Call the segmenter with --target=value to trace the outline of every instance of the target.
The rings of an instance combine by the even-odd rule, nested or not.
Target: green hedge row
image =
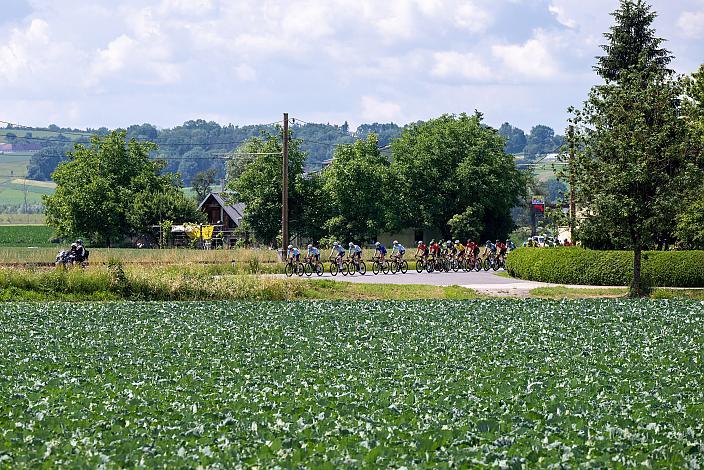
[[[511,276],[522,279],[563,284],[621,286],[629,285],[632,279],[633,253],[628,251],[603,251],[589,250],[578,247],[557,247],[553,248],[521,248],[510,253],[507,259],[507,270]],[[643,254],[642,275],[652,287],[704,287],[704,251],[680,251],[666,252],[650,251]]]

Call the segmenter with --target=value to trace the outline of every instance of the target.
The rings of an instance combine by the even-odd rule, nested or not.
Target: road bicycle
[[[322,275],[324,271],[324,267],[322,263],[311,257],[306,259],[306,262],[304,266],[305,274],[310,277],[314,272],[319,276],[323,276]]]
[[[372,271],[376,276],[381,272],[388,274],[390,270],[390,263],[386,259],[382,262],[380,256],[374,256],[372,263]]]
[[[431,258],[424,256],[419,256],[421,257],[416,256],[416,272],[421,273],[425,269],[429,273],[434,272],[434,263]]]
[[[338,261],[337,257],[329,257],[330,265],[330,274],[335,277],[338,273],[342,273],[345,277],[347,275],[347,271],[346,260],[342,259]]]
[[[399,257],[395,256],[392,260],[390,264],[391,274],[395,274],[400,271],[402,274],[406,274],[408,269],[408,265],[407,261]]]
[[[361,276],[366,274],[366,266],[365,262],[361,259],[351,259],[343,261],[343,264],[345,264],[346,273],[351,276],[358,272]]]
[[[487,270],[492,269],[496,272],[499,268],[499,262],[498,262],[496,254],[492,252],[489,252],[487,256],[484,260],[483,265],[484,271],[489,271]]]
[[[296,261],[292,258],[288,260],[285,269],[285,273],[287,277],[292,277],[294,273],[299,276],[303,276],[305,269],[303,263]]]

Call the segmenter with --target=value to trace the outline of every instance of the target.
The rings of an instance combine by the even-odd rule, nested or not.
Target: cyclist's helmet
[[[459,244],[460,242],[459,238],[458,240],[457,238],[455,241],[455,244]]]
[[[396,240],[394,240],[393,243],[394,245],[398,245],[398,241]]]
[[[338,246],[339,244],[336,240],[333,244],[333,246]]]
[[[353,242],[349,242],[349,246],[352,247],[354,246],[354,243]]]
[[[418,241],[417,244],[419,246],[423,244],[423,241]]]
[[[288,249],[292,249],[293,247],[294,246],[290,244],[289,246],[288,244]]]
[[[381,245],[380,242],[377,241],[375,244],[376,247],[377,245],[377,247]]]
[[[436,243],[435,242],[435,240],[433,239],[431,239],[430,244]]]
[[[308,248],[312,248],[312,244],[308,244],[307,246]]]
[[[81,245],[83,245],[83,243],[81,239],[77,239],[79,240],[76,240],[76,244]]]

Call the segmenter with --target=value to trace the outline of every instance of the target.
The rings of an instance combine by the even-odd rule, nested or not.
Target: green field
[[[54,247],[57,246],[49,241],[55,237],[53,228],[44,225],[0,225],[0,247]]]
[[[43,182],[26,181],[22,180],[26,175],[31,153],[21,153],[10,153],[0,154],[0,206],[4,205],[17,206],[23,205],[25,201],[25,189],[27,193],[27,204],[34,205],[42,204],[42,195],[53,194],[54,188]]]
[[[704,462],[704,302],[588,300],[567,302],[492,300],[459,302],[165,303],[3,304],[0,311],[0,464],[9,467],[207,467],[264,466],[332,468],[349,467],[537,467],[642,467],[699,468]]]

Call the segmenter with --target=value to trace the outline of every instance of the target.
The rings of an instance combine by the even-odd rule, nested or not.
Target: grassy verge
[[[314,280],[305,283],[303,294],[304,298],[317,299],[326,299],[335,300],[339,299],[364,300],[409,300],[432,299],[444,299],[463,300],[479,298],[475,291],[457,286],[450,286],[446,287],[426,285],[365,284],[359,283],[338,282],[330,280]]]
[[[533,289],[529,292],[532,297],[544,298],[563,299],[600,298],[624,297],[627,293],[627,288],[570,288],[561,286],[555,287],[544,287]],[[678,289],[658,288],[653,291],[650,298],[655,299],[679,299],[704,300],[704,289]]]
[[[48,271],[7,269],[0,270],[0,301],[94,301],[117,300],[179,301],[186,300],[280,300],[325,299],[333,300],[350,299],[367,300],[470,299],[479,297],[473,291],[459,287],[451,287],[340,283],[329,280],[308,280],[275,278],[268,276],[214,272],[215,267],[167,268],[150,270],[126,269],[119,263],[114,263],[109,266],[84,270],[77,269]]]

